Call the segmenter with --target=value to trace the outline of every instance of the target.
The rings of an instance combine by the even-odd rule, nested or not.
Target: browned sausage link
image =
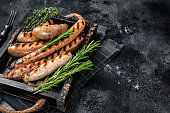
[[[51,46],[48,46],[46,50],[42,50],[38,49],[39,50],[34,51],[27,55],[19,59],[18,59],[10,64],[9,69],[12,69],[21,67],[31,63],[39,60],[46,57],[47,56],[53,53],[63,47],[68,44],[73,40],[76,38],[74,37],[69,37],[71,38],[66,37],[62,40],[59,40],[58,43]]]
[[[72,13],[64,17],[69,18],[75,17],[78,18],[80,20],[84,20],[82,16],[76,13]]]
[[[75,17],[79,19],[70,29],[74,31],[72,32],[76,32],[71,34],[70,33],[69,38],[77,37],[82,31],[85,27],[85,22],[82,16],[78,14],[74,13],[70,14],[66,16],[64,16],[68,18]]]
[[[65,37],[63,40],[59,40],[58,43],[48,47],[47,48],[45,51],[40,51],[40,49],[37,50],[17,60],[12,63],[11,64],[9,68],[12,69],[16,68],[21,67],[30,63],[34,62],[43,58],[53,53],[66,45],[76,38],[81,32],[84,29],[85,25],[85,21],[83,20],[78,20],[70,29],[74,31],[74,33],[70,34],[69,37]]]
[[[25,73],[29,72],[29,71],[38,67],[49,60],[53,59],[53,58],[58,56],[58,55],[63,53],[65,51],[61,50],[59,53],[57,52],[54,54],[46,58],[41,60],[34,63],[29,64],[25,66],[15,69],[9,71],[8,74],[7,73],[9,79],[20,80]]]
[[[56,25],[41,26],[35,27],[32,32],[34,36],[38,39],[47,40],[52,39],[50,38],[55,37],[67,31],[68,29],[68,25],[66,24],[54,24]]]
[[[49,25],[53,25],[55,23],[50,19],[49,19],[46,21],[47,22],[42,25],[44,26]]]
[[[46,46],[46,42],[40,41],[36,42],[28,43],[16,43],[10,44],[10,46],[8,48],[8,52],[11,56],[18,57],[22,57],[40,48],[44,46],[45,44]]]
[[[78,48],[81,44],[84,39],[83,37],[77,37],[77,38],[68,44],[64,47],[64,51],[68,51],[72,53],[75,51],[77,50],[75,49],[79,49]]]
[[[26,74],[25,74],[23,79],[26,83],[31,81],[35,81],[43,78],[53,73],[55,70],[64,65],[72,58],[72,54],[69,52],[65,52],[60,55],[56,57],[51,60],[50,60],[43,64],[39,67],[30,71]]]
[[[59,51],[54,53],[54,54],[49,56],[46,58],[41,60],[34,63],[29,64],[25,66],[15,69],[12,70],[8,72],[8,77],[9,79],[13,79],[17,80],[21,79],[22,76],[26,73],[33,69],[37,68],[38,67],[47,61],[48,61],[56,57],[64,52],[65,51],[72,52],[76,51],[74,50],[77,49],[79,45],[80,45],[84,38],[83,37],[79,38],[81,37],[77,37],[76,39],[67,45]]]
[[[34,42],[40,40],[38,39],[34,36],[32,32],[20,32],[17,38],[18,41],[21,42]],[[48,25],[52,25],[55,23],[50,19],[48,20],[47,21],[47,22],[42,25],[44,26]]]
[[[21,42],[34,42],[40,40],[38,39],[37,38],[33,36],[32,32],[20,32],[17,38],[18,41]]]

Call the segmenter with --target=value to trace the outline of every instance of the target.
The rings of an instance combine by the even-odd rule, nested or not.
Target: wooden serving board
[[[33,94],[33,90],[35,87],[30,86],[26,84],[22,81],[17,81],[4,78],[1,78],[0,76],[0,89],[5,93],[25,99],[31,101],[36,101],[39,99],[43,98],[47,100],[47,105],[51,105],[64,112],[67,101],[66,101],[69,94],[69,90],[72,84],[74,77],[72,78],[67,79],[66,81],[60,84],[60,86],[53,91],[48,91],[50,90],[41,93],[35,94]],[[6,73],[10,70],[7,67],[9,63],[16,59],[12,57],[8,54],[8,53],[7,49],[10,43],[12,43],[16,41],[16,38],[20,32],[24,24],[25,20],[27,16],[26,16],[19,25],[20,26],[16,29],[14,31],[11,36],[10,36],[7,38],[11,37],[10,41],[6,41],[4,45],[0,48],[0,73],[3,74],[8,74]],[[86,22],[86,24],[85,28],[83,32],[85,33],[85,41],[84,39],[82,46],[79,48],[81,49],[83,45],[89,43],[91,39],[95,39],[96,34],[97,30],[97,24],[89,23],[91,22]],[[58,15],[60,16],[54,17],[52,18],[55,23],[57,24],[62,23],[66,23],[71,26],[72,25],[78,20],[71,19],[67,19],[62,16]],[[29,13],[33,10],[29,10],[31,11],[27,13]]]

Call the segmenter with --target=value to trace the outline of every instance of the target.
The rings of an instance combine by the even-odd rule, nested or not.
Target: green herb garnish
[[[55,39],[53,39],[53,36],[48,43],[46,45],[39,50],[46,50],[46,46],[47,47],[54,44],[58,43],[58,41],[68,36],[73,33],[74,33],[73,30],[69,29],[69,30],[61,34]]]
[[[32,31],[34,27],[40,26],[46,22],[46,20],[52,17],[57,15],[58,11],[56,7],[48,7],[50,8],[46,8],[42,10],[37,10],[39,9],[34,10],[33,12],[29,14],[26,20],[26,22],[22,30],[24,32]]]
[[[92,41],[90,44],[86,45],[85,44],[81,51],[79,50],[73,58],[68,61],[64,66],[59,68],[51,77],[47,77],[43,82],[42,81],[38,87],[37,86],[35,90],[36,92],[34,93],[42,92],[46,90],[55,86],[58,86],[58,84],[65,80],[69,77],[75,73],[85,70],[92,70],[93,63],[89,60],[84,62],[81,61],[84,60],[89,57],[85,55],[87,54],[87,53],[95,51],[99,47],[100,43],[98,41],[96,42]]]

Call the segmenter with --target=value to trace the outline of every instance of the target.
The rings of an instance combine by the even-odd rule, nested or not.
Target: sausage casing
[[[47,61],[48,61],[54,58],[55,57],[56,57],[66,51],[69,52],[74,52],[79,46],[82,42],[84,38],[83,37],[79,38],[81,37],[77,37],[75,40],[68,44],[63,48],[59,51],[58,51],[44,59],[41,60],[27,65],[16,69],[13,69],[8,72],[8,76],[7,76],[9,79],[20,80],[23,75],[31,70],[36,68],[38,67]]]
[[[56,24],[54,25],[40,26],[34,28],[32,32],[35,38],[36,37],[38,39],[44,40],[48,40],[52,38],[53,37],[55,37],[67,31],[68,29],[68,25],[66,24]]]
[[[35,81],[43,78],[53,73],[55,70],[64,65],[72,58],[72,54],[69,52],[65,52],[60,55],[51,60],[50,60],[43,64],[38,68],[34,69],[30,71],[26,74],[25,74],[23,79],[26,83],[31,81]]]
[[[9,67],[9,69],[13,69],[16,68],[21,67],[28,64],[39,60],[53,53],[63,47],[68,44],[78,36],[84,28],[85,26],[85,21],[83,20],[79,20],[69,29],[73,30],[74,33],[70,34],[69,36],[64,38],[65,39],[59,40],[57,44],[53,44],[53,45],[47,47],[47,49],[42,51],[39,49],[17,60],[12,63],[11,64]]]
[[[20,32],[17,38],[18,41],[21,42],[34,42],[40,40],[38,39],[34,36],[32,32]],[[43,26],[49,25],[53,25],[55,23],[50,19],[48,19],[47,22],[42,25]]]
[[[46,42],[40,41],[36,42],[28,43],[16,43],[10,44],[10,46],[8,48],[8,52],[11,56],[18,57],[22,57],[40,48],[46,45]]]
[[[32,32],[20,32],[17,38],[18,41],[21,42],[34,42],[40,40],[38,39],[37,38],[33,36]]]
[[[60,49],[71,42],[71,41],[75,39],[75,37],[70,37],[72,38],[66,37],[62,40],[59,40],[57,44],[53,44],[53,45],[47,47],[46,50],[39,50],[41,49],[36,50],[25,56],[19,59],[18,59],[10,64],[9,69],[12,69],[21,67],[34,62],[44,58],[49,55]]]

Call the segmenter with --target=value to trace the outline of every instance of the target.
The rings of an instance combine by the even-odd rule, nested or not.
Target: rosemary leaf
[[[73,30],[70,29],[69,30],[59,35],[56,39],[52,40],[54,38],[52,37],[48,43],[43,47],[39,50],[46,50],[47,47],[51,45],[55,44],[60,40],[68,36],[73,33],[75,33],[71,31]]]
[[[55,86],[58,86],[58,84],[65,80],[69,77],[75,73],[85,70],[92,70],[93,63],[89,60],[84,62],[80,62],[85,59],[89,57],[85,55],[90,52],[97,50],[95,49],[101,46],[100,45],[99,41],[95,42],[93,40],[90,44],[86,45],[84,45],[81,51],[79,50],[76,54],[76,55],[71,58],[73,59],[71,59],[62,67],[61,67],[57,70],[56,71],[52,76],[47,78],[35,89],[36,93],[45,91],[46,90]]]

